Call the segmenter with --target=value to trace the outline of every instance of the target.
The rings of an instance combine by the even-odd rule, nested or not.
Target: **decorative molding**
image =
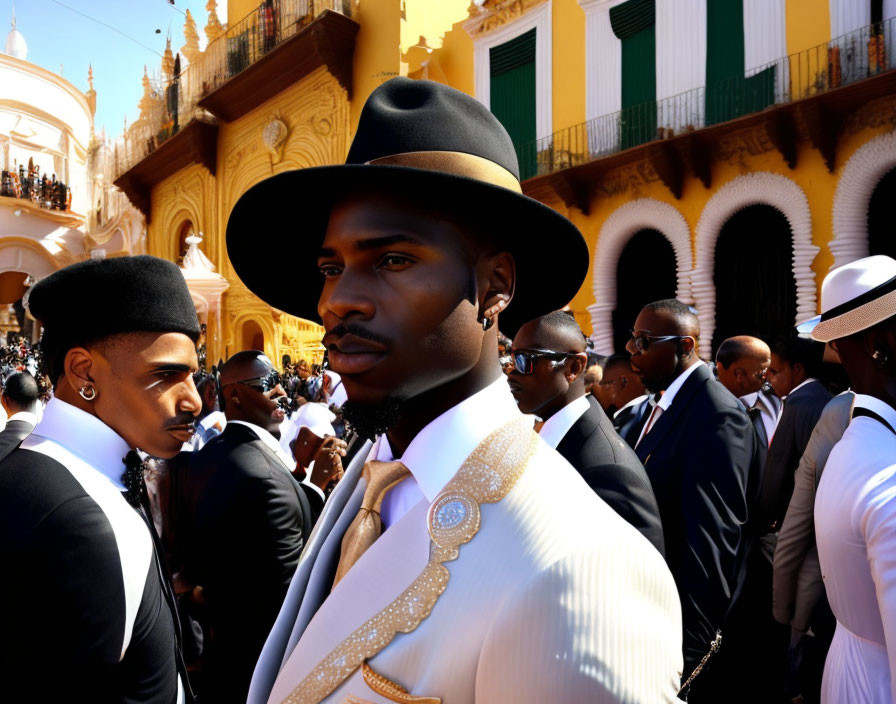
[[[879,181],[887,172],[896,167],[896,132],[890,132],[870,140],[856,151],[844,165],[834,194],[832,223],[834,236],[828,246],[834,258],[832,269],[869,255],[867,214],[872,194]]]
[[[811,265],[820,249],[812,243],[811,214],[807,197],[798,184],[783,175],[762,171],[740,176],[726,184],[706,203],[696,229],[696,263],[691,279],[691,285],[696,304],[700,326],[700,354],[705,359],[709,359],[714,331],[716,295],[714,281],[715,255],[716,242],[723,226],[735,212],[752,205],[768,205],[777,209],[786,217],[790,226],[793,245],[792,271],[794,275],[796,292],[796,324],[816,314],[817,287]]]
[[[262,139],[271,156],[272,163],[278,163],[282,158],[282,148],[288,136],[289,131],[285,122],[280,118],[279,114],[274,114],[269,120],[262,129]]]
[[[536,102],[536,139],[553,134],[552,104],[552,0],[540,0],[533,2],[516,0],[510,3],[501,3],[498,7],[522,7],[525,14],[514,14],[490,30],[482,30],[483,24],[491,15],[476,15],[462,25],[474,41],[474,63],[475,97],[490,110],[490,49],[513,39],[534,28],[536,32],[535,80]]]
[[[614,352],[613,342],[612,315],[617,303],[617,283],[616,278],[618,261],[625,246],[637,232],[643,229],[655,229],[665,236],[672,246],[676,256],[677,299],[692,305],[691,281],[692,257],[690,229],[683,215],[672,205],[650,198],[641,198],[627,203],[615,210],[605,221],[598,236],[595,253],[593,286],[595,303],[588,307],[591,316],[595,349],[600,354],[610,354]]]

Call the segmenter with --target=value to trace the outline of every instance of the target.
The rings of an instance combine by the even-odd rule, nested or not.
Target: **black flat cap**
[[[51,337],[56,344],[83,345],[115,334],[133,332],[176,332],[185,334],[195,341],[199,339],[200,329],[195,307],[181,271],[173,262],[150,256],[134,256],[80,262],[60,269],[34,284],[27,294],[26,306],[30,315],[43,324],[45,336]]]
[[[471,96],[440,83],[396,77],[376,89],[367,100],[345,164],[293,170],[269,178],[247,191],[234,206],[227,227],[227,248],[234,269],[248,288],[274,307],[306,319],[318,320],[317,305],[323,281],[316,263],[333,204],[356,189],[374,188],[408,196],[409,200],[425,190],[428,201],[451,213],[455,207],[472,216],[471,227],[513,254],[518,275],[512,304],[499,316],[499,328],[512,336],[521,323],[567,305],[579,289],[588,270],[589,253],[581,233],[566,217],[521,193],[517,154],[506,130],[492,113]],[[271,250],[288,253],[290,276],[272,276]]]

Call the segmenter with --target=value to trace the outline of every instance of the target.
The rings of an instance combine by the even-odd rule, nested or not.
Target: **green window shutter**
[[[655,0],[629,0],[610,9],[610,19],[613,32],[621,41],[622,75],[621,103],[622,107],[620,130],[621,147],[625,149],[654,139],[656,135],[656,53],[655,30]]]
[[[729,120],[745,114],[761,110],[774,101],[775,67],[771,67],[749,78],[745,78],[743,0],[707,0],[707,50],[705,106],[706,124],[710,125]]]
[[[536,156],[533,144],[537,137],[536,132],[535,51],[536,30],[532,29],[524,34],[499,46],[490,49],[490,100],[491,110],[508,132],[516,148],[519,161],[521,180],[536,175]]]

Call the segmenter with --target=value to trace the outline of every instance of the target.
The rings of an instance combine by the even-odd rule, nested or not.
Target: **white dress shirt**
[[[644,394],[633,399],[617,410],[614,414],[614,419],[620,415],[624,411],[635,406],[639,405],[650,398],[649,394]]]
[[[541,429],[539,435],[552,448],[556,448],[572,427],[590,407],[587,396],[583,395],[565,406],[547,420]]]
[[[248,422],[236,420],[232,420],[228,423],[242,425],[251,429],[263,443],[266,446],[280,459],[286,470],[291,473],[296,465],[295,460],[283,451],[278,441],[271,433],[257,425]]]
[[[698,367],[706,365],[703,361],[698,361],[679,375],[669,386],[664,392],[652,411],[650,416],[644,426],[635,447],[642,441],[644,437],[653,427],[661,414],[670,408],[677,393],[689,377]]]
[[[825,663],[821,700],[826,704],[845,702],[863,702],[873,704],[896,701],[896,533],[896,435],[876,419],[855,414],[850,424],[831,452],[818,486],[815,505],[815,526],[819,559],[828,599],[837,621],[837,628]],[[896,429],[896,410],[879,399],[865,395],[856,395],[853,414],[861,408],[873,411]]]
[[[768,403],[766,395],[758,391],[744,396],[739,399],[744,405],[747,410],[754,408],[758,409],[760,414],[769,444],[770,444],[775,432],[777,424],[780,419],[780,413]]]
[[[38,418],[36,414],[28,411],[20,411],[9,417],[6,422],[15,421],[24,421],[34,426],[38,423]]]
[[[452,478],[465,459],[492,431],[519,416],[520,412],[503,373],[500,378],[444,413],[421,430],[410,444],[401,458],[394,457],[386,436],[381,436],[372,450],[369,459],[380,461],[391,461],[399,459],[412,473],[387,493],[382,503],[381,518],[384,529],[395,523],[424,497],[430,504]]]

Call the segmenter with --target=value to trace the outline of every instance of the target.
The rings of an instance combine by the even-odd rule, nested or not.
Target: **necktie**
[[[334,588],[361,556],[382,534],[382,523],[380,513],[382,502],[387,492],[409,474],[409,469],[399,462],[387,462],[369,461],[363,467],[362,476],[366,482],[366,486],[360,509],[343,537],[340,558],[333,584]]]
[[[126,489],[125,497],[129,504],[138,509],[143,505],[143,499],[146,494],[146,490],[144,478],[143,461],[136,451],[132,450],[127,453],[126,457],[122,460],[126,468],[121,477],[123,483]]]
[[[664,409],[657,404],[653,408],[647,422],[644,426],[643,430],[636,446],[637,447],[643,439],[650,431]]]

